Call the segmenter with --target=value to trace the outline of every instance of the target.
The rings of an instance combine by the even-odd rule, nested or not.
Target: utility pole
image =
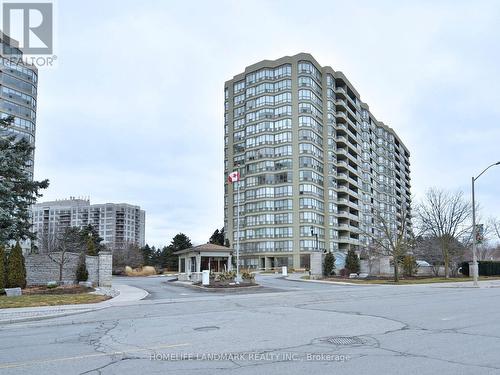
[[[482,171],[477,177],[472,177],[472,227],[473,225],[472,232],[472,259],[473,257],[472,265],[473,283],[474,287],[478,287],[478,276],[479,272],[478,267],[476,246],[477,240],[477,231],[475,205],[475,181],[490,168],[497,165],[500,165],[500,161],[495,163],[494,163],[489,166]]]

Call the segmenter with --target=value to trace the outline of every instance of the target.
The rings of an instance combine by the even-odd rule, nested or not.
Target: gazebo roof
[[[196,246],[186,249],[178,251],[173,253],[175,255],[181,255],[186,253],[195,252],[227,252],[232,253],[233,249],[227,247],[209,243],[208,243]]]

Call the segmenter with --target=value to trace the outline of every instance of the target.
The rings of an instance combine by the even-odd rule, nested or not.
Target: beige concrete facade
[[[236,245],[236,186],[227,182],[227,174],[238,169],[242,178],[240,185],[240,234],[242,266],[256,268],[271,268],[285,265],[296,268],[310,268],[310,253],[333,251],[340,263],[348,249],[360,250],[369,245],[369,236],[364,234],[372,231],[374,210],[382,212],[396,225],[402,208],[410,205],[410,187],[409,152],[394,131],[383,123],[376,120],[344,74],[326,66],[322,66],[309,54],[302,53],[272,61],[266,60],[250,66],[225,84],[225,228],[232,247]]]

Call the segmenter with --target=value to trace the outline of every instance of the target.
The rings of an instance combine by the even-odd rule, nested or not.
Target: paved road
[[[270,275],[258,278],[265,287],[262,292],[246,294],[203,293],[163,283],[163,278],[134,279],[134,285],[149,288],[153,293],[152,299],[74,316],[29,323],[0,326],[0,374],[269,374],[302,374],[306,373],[349,374],[500,374],[500,288],[452,288],[437,286],[340,286],[288,281]]]
[[[212,294],[221,297],[228,293],[235,295],[259,293],[265,293],[281,291],[285,291],[285,289],[279,289],[279,285],[274,284],[271,280],[264,282],[265,285],[258,288],[235,290],[226,293],[222,293],[216,290],[208,291],[201,290],[197,288],[189,287],[177,284],[171,282],[176,280],[176,277],[168,276],[160,276],[156,277],[139,278],[135,277],[115,277],[113,282],[134,286],[145,290],[150,294],[144,299],[149,300],[154,300],[176,298],[187,298],[199,296],[204,296]],[[268,278],[263,278],[267,280]]]

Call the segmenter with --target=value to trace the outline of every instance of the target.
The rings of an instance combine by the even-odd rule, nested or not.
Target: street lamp
[[[316,242],[316,251],[319,251],[319,244],[318,237],[318,233],[314,233],[314,227],[312,226],[310,227],[311,235],[311,236],[315,236]]]
[[[473,265],[472,266],[473,280],[473,284],[476,288],[478,285],[478,265],[476,252],[477,230],[476,224],[475,201],[475,181],[482,175],[490,168],[497,165],[500,165],[500,161],[497,162],[490,165],[486,168],[476,177],[472,177],[472,219],[473,223],[472,244]]]

